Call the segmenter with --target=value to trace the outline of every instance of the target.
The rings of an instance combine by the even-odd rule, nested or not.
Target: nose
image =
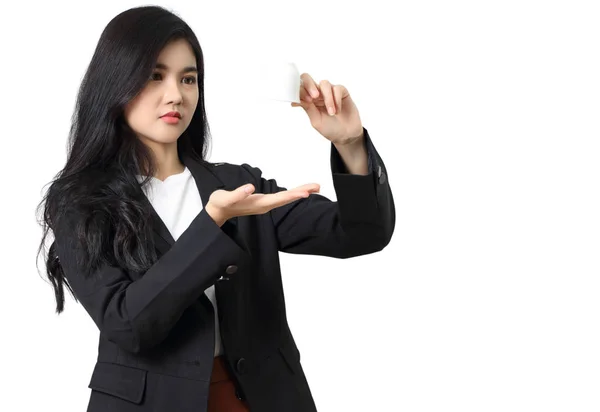
[[[171,79],[163,83],[165,84],[164,97],[167,102],[167,104],[171,104],[176,105],[182,103],[183,96],[180,89],[180,85],[177,80]]]

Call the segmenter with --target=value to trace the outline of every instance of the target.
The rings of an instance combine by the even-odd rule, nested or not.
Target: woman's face
[[[161,52],[157,60],[156,66],[148,82],[137,96],[126,105],[124,113],[125,120],[143,142],[151,146],[174,143],[187,128],[196,109],[199,97],[198,82],[198,74],[196,70],[196,60],[191,47],[185,39],[178,39],[167,44]],[[173,111],[180,112],[181,118],[176,123],[168,122],[161,116]]]

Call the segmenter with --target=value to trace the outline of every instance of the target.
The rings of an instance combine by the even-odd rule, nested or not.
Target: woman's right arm
[[[111,341],[128,351],[136,353],[141,352],[162,342],[187,308],[224,274],[228,265],[235,265],[241,268],[250,262],[249,254],[226,234],[204,208],[172,246],[140,279],[132,281],[122,268],[106,265],[85,277],[78,265],[74,239],[75,233],[71,225],[62,223],[55,228],[55,239],[57,251],[65,276],[77,299],[90,315],[102,333]]]

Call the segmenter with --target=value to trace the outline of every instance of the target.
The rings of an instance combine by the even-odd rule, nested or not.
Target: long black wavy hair
[[[67,160],[63,169],[54,177],[36,210],[38,216],[43,206],[43,217],[38,220],[43,229],[43,236],[36,256],[43,254],[47,276],[54,290],[57,314],[64,310],[64,287],[76,298],[63,272],[54,240],[49,248],[45,247],[47,235],[65,216],[68,210],[70,216],[79,216],[71,233],[82,253],[78,266],[82,268],[81,276],[91,273],[103,264],[112,264],[133,271],[146,271],[157,259],[152,238],[150,219],[151,207],[140,195],[140,188],[148,182],[156,169],[150,149],[141,142],[125,121],[124,108],[145,86],[154,70],[157,58],[164,46],[172,40],[185,39],[191,46],[195,55],[198,71],[199,100],[189,126],[179,138],[177,144],[180,160],[185,153],[204,162],[208,149],[210,134],[204,106],[204,67],[202,50],[196,36],[188,25],[174,13],[159,6],[144,6],[127,10],[114,17],[103,30],[92,58],[80,86],[68,138]],[[142,183],[138,181],[136,175],[148,176]]]

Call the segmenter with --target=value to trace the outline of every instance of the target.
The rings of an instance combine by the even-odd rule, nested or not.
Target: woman
[[[331,142],[331,169],[338,202],[333,202],[318,194],[319,186],[311,183],[288,191],[262,176],[260,169],[247,164],[211,163],[205,159],[209,133],[203,98],[203,54],[195,34],[183,20],[161,7],[138,7],[119,14],[105,27],[80,88],[72,129],[67,163],[45,194],[43,246],[50,229],[55,238],[46,255],[46,269],[54,290],[59,314],[64,308],[64,287],[82,304],[100,330],[97,362],[90,381],[91,395],[87,411],[316,411],[300,361],[300,354],[287,324],[278,251],[346,258],[380,251],[390,242],[395,223],[394,205],[384,165],[360,119],[346,88],[323,81],[318,84],[307,74],[302,74],[301,107],[306,111],[312,126]],[[332,106],[336,113],[328,115],[325,106]]]

